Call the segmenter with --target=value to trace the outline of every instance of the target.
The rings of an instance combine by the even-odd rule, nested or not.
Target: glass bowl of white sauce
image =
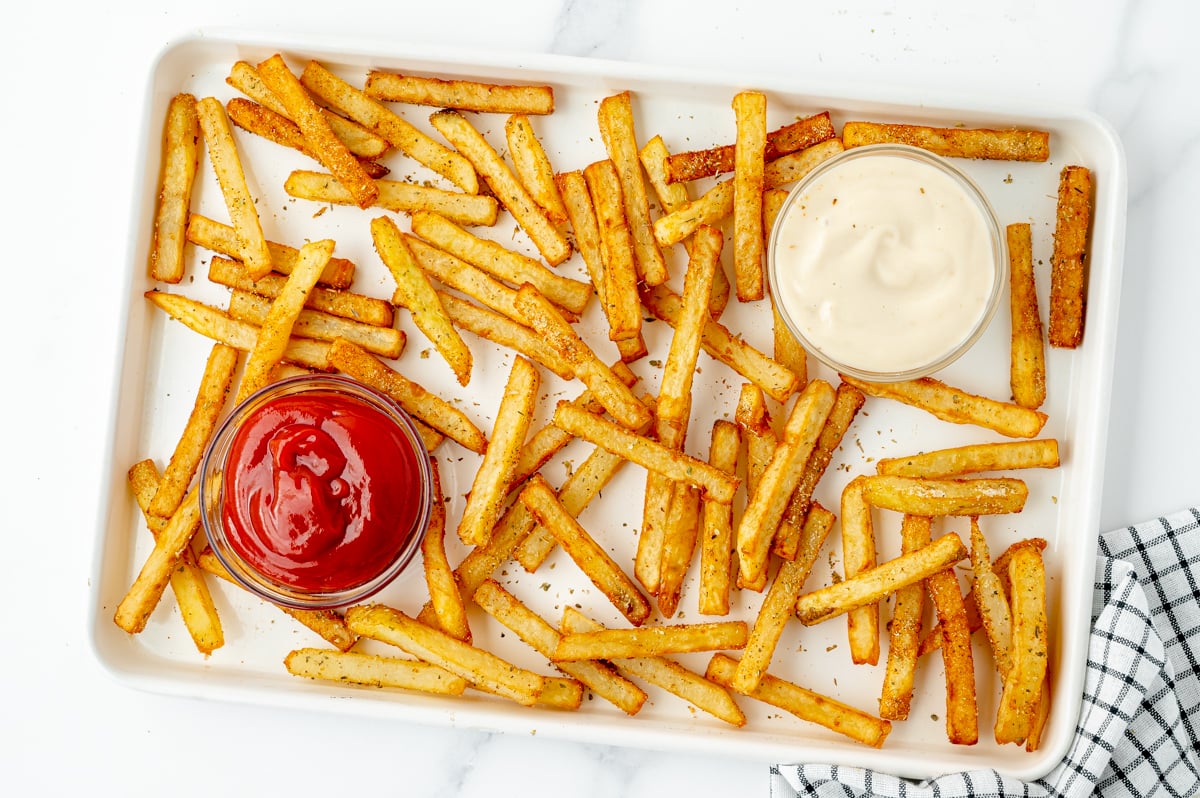
[[[802,346],[823,363],[841,373],[869,381],[892,382],[924,377],[945,367],[965,353],[982,335],[996,312],[1009,276],[1004,233],[986,196],[970,178],[939,155],[905,145],[882,144],[853,148],[824,162],[797,183],[781,207],[771,235],[768,251],[768,282],[780,317]]]

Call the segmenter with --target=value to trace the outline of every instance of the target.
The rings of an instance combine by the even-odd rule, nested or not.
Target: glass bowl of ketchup
[[[433,497],[431,464],[413,420],[389,397],[348,378],[321,375],[292,377],[266,387],[241,402],[219,428],[202,462],[199,492],[202,522],[211,549],[236,582],[269,601],[292,608],[332,608],[356,603],[380,591],[403,571],[418,550],[429,520]]]

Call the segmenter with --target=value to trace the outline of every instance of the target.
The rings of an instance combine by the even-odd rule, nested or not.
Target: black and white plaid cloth
[[[1007,778],[991,770],[963,772],[919,782],[857,768],[814,764],[771,767],[770,794],[775,798],[799,796],[895,796],[899,798],[926,796],[1034,797],[1135,796],[1139,798],[1193,797],[1200,794],[1200,559],[1200,507],[1104,534],[1100,539],[1094,588],[1093,617],[1084,697],[1075,737],[1065,760],[1041,780],[1030,783]]]

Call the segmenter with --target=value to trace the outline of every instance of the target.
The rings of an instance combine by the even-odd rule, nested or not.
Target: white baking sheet
[[[560,57],[448,51],[373,41],[320,41],[227,33],[199,35],[167,46],[150,77],[140,134],[145,154],[122,272],[127,289],[125,349],[114,369],[115,406],[103,512],[97,527],[90,630],[97,657],[112,674],[138,688],[211,698],[372,715],[417,722],[777,761],[820,761],[869,766],[913,777],[987,766],[1026,779],[1044,774],[1060,759],[1071,737],[1082,687],[1124,231],[1125,171],[1119,142],[1106,124],[1090,114],[1033,107],[994,107],[985,98],[925,97],[918,89],[885,97],[862,86],[812,86],[790,75],[730,75]],[[236,94],[223,80],[236,59],[256,61],[281,51],[296,71],[315,57],[359,86],[369,68],[510,82],[550,83],[556,88],[556,113],[532,119],[557,170],[578,169],[606,155],[594,120],[598,101],[609,93],[632,89],[639,143],[658,132],[673,152],[733,141],[731,98],[739,88],[758,88],[769,94],[769,129],[803,115],[829,109],[836,124],[852,118],[973,126],[1034,126],[1051,131],[1051,162],[1044,164],[961,162],[987,193],[1003,222],[1031,222],[1043,317],[1047,306],[1049,258],[1058,170],[1068,162],[1091,167],[1097,188],[1086,339],[1077,352],[1049,351],[1048,435],[1061,441],[1062,469],[1021,473],[1031,487],[1027,507],[1021,515],[983,519],[994,553],[1020,537],[1045,536],[1053,630],[1054,706],[1042,749],[1033,754],[991,742],[991,723],[999,690],[986,650],[975,644],[981,720],[979,745],[959,748],[945,741],[943,668],[937,655],[921,662],[911,719],[895,724],[883,750],[871,749],[747,698],[737,698],[750,722],[738,730],[653,687],[640,715],[630,718],[600,699],[588,700],[577,713],[529,709],[475,692],[455,699],[312,682],[288,676],[281,663],[288,650],[322,642],[285,616],[226,584],[214,584],[227,644],[205,659],[190,642],[169,591],[142,635],[126,636],[110,619],[152,544],[125,483],[126,468],[148,455],[164,466],[189,411],[210,343],[156,311],[140,295],[153,286],[145,268],[158,167],[161,123],[169,97],[182,90],[227,99]],[[358,263],[355,290],[387,298],[393,287],[371,247],[367,221],[378,213],[290,199],[281,187],[288,171],[318,166],[297,154],[240,131],[236,133],[267,237],[295,245],[326,236],[338,240],[337,254]],[[1000,438],[983,430],[947,424],[895,403],[868,399],[816,494],[835,512],[843,485],[882,457]],[[810,628],[791,623],[777,649],[770,672],[875,714],[887,644],[876,667],[850,665],[842,620]],[[513,355],[466,333],[476,359],[472,384],[463,390],[403,310],[396,313],[409,345],[395,367],[457,403],[488,433]],[[534,575],[509,562],[496,578],[553,623],[567,603],[610,625],[621,618],[560,551]],[[632,566],[645,472],[628,465],[580,519],[620,562]],[[1008,398],[1007,299],[982,342],[940,377],[975,393]],[[688,451],[705,458],[712,420],[731,417],[743,378],[701,353]],[[454,526],[479,458],[449,442],[438,450]],[[471,617],[477,642],[522,665],[552,674],[546,662],[477,610]],[[772,351],[769,307],[731,302],[722,321],[765,352]],[[228,293],[205,279],[209,253],[189,247],[189,275],[173,291],[222,305]],[[647,390],[656,391],[671,329],[655,321],[645,331],[652,354],[633,366]],[[420,609],[426,591],[418,567],[378,597],[411,613]],[[228,220],[209,165],[202,159],[193,211]],[[579,327],[604,358],[616,359],[595,302]],[[576,396],[582,386],[563,383],[543,369],[542,424],[558,399]],[[826,584],[841,565],[836,527],[808,585]],[[576,441],[543,470],[556,486],[589,449]],[[876,513],[881,559],[897,554],[897,519]],[[498,226],[481,233],[536,255],[504,212]],[[398,154],[385,159],[395,178],[431,179],[431,175]],[[693,568],[675,622],[699,622]],[[735,593],[733,618],[753,619],[761,594]],[[503,115],[477,117],[486,136],[503,152]],[[427,129],[428,108],[395,106],[408,120]],[[669,253],[676,291],[681,287],[682,251]],[[567,275],[586,276],[578,255],[558,269]],[[702,673],[707,654],[679,658]],[[810,359],[810,375],[837,380]],[[966,535],[965,518],[941,526]],[[452,562],[464,553],[450,534]]]

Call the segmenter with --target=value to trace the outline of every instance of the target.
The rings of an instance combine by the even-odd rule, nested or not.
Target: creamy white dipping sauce
[[[788,203],[778,223],[773,258],[775,299],[810,346],[836,363],[862,372],[895,373],[923,369],[946,358],[969,338],[989,311],[997,274],[993,228],[987,211],[959,180],[934,164],[898,154],[865,154],[833,163]]]

